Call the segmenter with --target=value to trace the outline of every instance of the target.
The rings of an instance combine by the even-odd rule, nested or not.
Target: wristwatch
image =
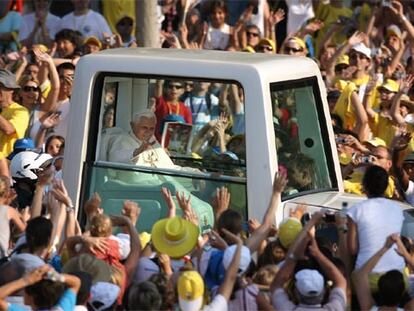
[[[67,214],[68,213],[73,212],[75,211],[75,207],[73,206],[67,206],[66,209]]]

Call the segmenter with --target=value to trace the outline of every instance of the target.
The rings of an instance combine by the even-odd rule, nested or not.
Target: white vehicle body
[[[358,201],[361,197],[344,194],[339,162],[337,157],[334,136],[332,129],[328,106],[326,100],[326,91],[317,65],[311,59],[276,55],[240,53],[230,53],[200,50],[195,51],[155,49],[114,49],[82,57],[77,66],[75,77],[74,91],[71,100],[70,121],[65,153],[63,177],[70,193],[78,207],[94,189],[86,193],[81,193],[85,182],[85,162],[99,162],[98,151],[88,156],[88,148],[94,148],[100,144],[100,139],[92,140],[93,132],[98,130],[97,126],[91,123],[93,118],[94,96],[100,96],[96,84],[99,75],[108,74],[117,79],[118,83],[122,85],[122,75],[157,76],[164,77],[204,79],[224,81],[234,81],[243,87],[245,99],[245,124],[247,184],[247,217],[261,219],[267,207],[271,195],[273,178],[278,168],[278,156],[275,144],[275,135],[272,109],[271,84],[287,81],[297,81],[311,78],[315,83],[314,96],[316,97],[318,120],[307,123],[305,119],[297,120],[300,128],[299,137],[301,148],[310,155],[315,147],[323,150],[326,169],[322,174],[329,174],[330,184],[328,188],[316,188],[301,195],[293,196],[283,200],[283,208],[279,209],[276,216],[277,223],[289,214],[289,208],[294,208],[295,204],[288,202],[294,202],[339,209],[344,201],[351,203]],[[141,84],[133,82],[124,92],[118,91],[118,97],[130,99],[138,92],[143,92]],[[124,113],[125,121],[133,115],[134,109],[120,109],[117,118],[121,118]],[[319,139],[305,134],[320,126],[321,138]],[[305,146],[309,139],[313,142],[307,150]]]

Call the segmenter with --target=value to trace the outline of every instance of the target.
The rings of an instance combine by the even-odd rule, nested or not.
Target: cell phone
[[[371,157],[369,156],[364,156],[362,157],[361,158],[361,163],[368,164],[372,162]]]
[[[336,137],[335,139],[336,143],[340,144],[344,144],[348,142],[347,141],[346,138],[342,137]]]

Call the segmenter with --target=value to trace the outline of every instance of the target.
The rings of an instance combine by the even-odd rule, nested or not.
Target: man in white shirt
[[[355,269],[360,269],[366,262],[370,258],[383,246],[388,236],[392,234],[401,232],[404,217],[401,207],[393,201],[385,198],[384,194],[388,184],[388,174],[384,168],[373,165],[367,169],[363,178],[363,188],[368,197],[368,199],[353,206],[347,211],[349,231],[347,236],[350,255],[356,256]],[[405,266],[403,258],[396,253],[395,249],[390,249],[380,260],[372,271],[374,273],[382,273],[391,270],[397,270],[402,271]]]
[[[78,31],[82,34],[84,38],[94,36],[98,38],[102,41],[106,38],[104,37],[112,35],[112,33],[108,24],[104,17],[100,14],[88,8],[90,0],[72,0],[74,7],[74,11],[64,16],[61,23],[61,29],[70,29]]]
[[[34,12],[27,14],[23,15],[18,40],[25,46],[30,47],[34,44],[42,44],[47,45],[49,48],[53,42],[56,33],[60,28],[61,19],[58,17],[48,12],[49,6],[48,7],[49,1],[47,0],[33,0]]]
[[[131,133],[120,135],[115,140],[111,146],[108,155],[108,160],[112,162],[116,162],[161,168],[175,168],[174,164],[162,147],[156,140],[154,135],[156,126],[156,118],[154,113],[149,110],[145,110],[145,111],[137,113],[130,124],[131,126]]]

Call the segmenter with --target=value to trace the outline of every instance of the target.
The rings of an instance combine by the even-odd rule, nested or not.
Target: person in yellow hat
[[[289,37],[285,42],[282,48],[282,49],[283,54],[286,54],[296,56],[306,56],[308,51],[305,43],[301,38],[297,37]]]
[[[96,37],[94,36],[90,36],[85,39],[83,43],[83,48],[84,54],[89,54],[99,52],[102,48],[102,44],[100,40]]]
[[[154,225],[151,233],[152,243],[155,249],[160,253],[164,253],[168,255],[172,258],[180,258],[192,252],[197,243],[200,231],[198,227],[192,223],[179,217],[172,218],[168,218],[157,221]]]
[[[384,83],[377,88],[380,95],[380,99],[379,112],[376,112],[371,106],[368,99],[376,82],[374,80],[369,83],[366,90],[364,101],[364,106],[367,112],[369,120],[369,126],[373,135],[378,137],[385,141],[386,145],[389,147],[392,141],[395,134],[396,126],[397,125],[394,121],[390,113],[390,111],[392,100],[399,90],[399,85],[395,80],[387,79]]]
[[[204,297],[204,292],[205,288],[203,279],[197,271],[186,271],[181,273],[178,279],[177,286],[178,299],[180,310],[185,311],[197,311],[201,310],[206,311],[223,310],[228,308],[228,305],[238,273],[243,244],[241,239],[235,235],[224,229],[223,232],[226,235],[228,239],[233,241],[235,248],[234,254],[230,262],[227,266],[225,276],[223,281],[219,287],[217,293],[209,304],[203,307]]]
[[[256,52],[260,53],[264,53],[275,54],[276,52],[276,45],[274,41],[268,38],[262,38],[259,42],[256,47]]]

